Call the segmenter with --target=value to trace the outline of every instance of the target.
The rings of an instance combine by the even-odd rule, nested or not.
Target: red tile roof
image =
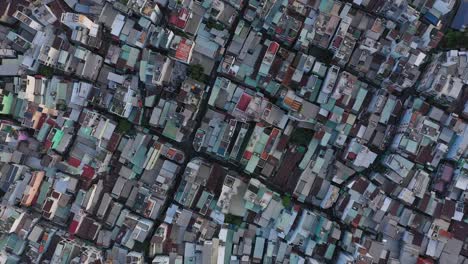
[[[69,227],[69,233],[73,235],[74,234],[75,234],[78,227],[78,223],[79,224],[76,220],[73,220]]]
[[[279,143],[277,144],[276,149],[278,151],[283,151],[285,149],[288,142],[289,138],[288,136],[283,134],[280,139]]]
[[[44,144],[44,148],[47,150],[49,150],[53,143],[49,140],[46,140]]]
[[[434,261],[428,258],[427,259],[420,257],[419,257],[417,261],[417,264],[433,264],[434,262]]]
[[[186,8],[182,8],[177,11],[179,12],[172,13],[169,19],[169,23],[181,29],[184,29],[190,16],[190,11]]]
[[[41,118],[40,116],[37,127],[38,130],[41,129],[41,128],[46,120],[47,116],[46,114],[41,114]]]
[[[188,43],[190,42],[185,38],[181,40],[177,48],[176,53],[175,55],[176,59],[186,62],[188,62],[192,48],[192,43]]]
[[[94,177],[95,173],[95,172],[94,168],[90,167],[89,165],[85,165],[83,168],[83,171],[81,176],[85,178],[86,180],[90,180]]]
[[[243,155],[243,158],[249,160],[250,160],[250,159],[252,156],[252,152],[249,151],[245,151]]]
[[[439,231],[439,235],[440,235],[447,238],[451,239],[453,236],[453,234],[445,230],[441,230]]]
[[[79,167],[81,163],[82,162],[78,159],[74,157],[70,156],[68,160],[68,164],[74,167]]]
[[[352,152],[349,152],[347,156],[348,159],[351,160],[355,160],[357,156],[357,154]]]
[[[446,182],[451,182],[454,169],[450,166],[449,165],[445,165],[442,172],[442,175],[441,179]]]
[[[280,46],[277,42],[271,42],[267,51],[268,53],[275,54],[278,50]]]
[[[116,149],[120,141],[120,135],[115,132],[112,135],[110,140],[107,146],[107,150],[114,152]]]
[[[245,93],[244,92],[238,102],[237,106],[235,107],[242,111],[245,111],[247,108],[249,104],[252,99],[253,98],[249,95]]]
[[[342,37],[339,37],[335,38],[332,44],[333,47],[338,48],[339,48],[343,39]]]

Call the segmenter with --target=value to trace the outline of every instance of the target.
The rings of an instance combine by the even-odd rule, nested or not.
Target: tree
[[[310,55],[314,56],[317,60],[326,64],[330,64],[332,60],[334,55],[330,50],[326,49],[313,45],[311,45],[308,51],[309,55]]]
[[[292,206],[292,201],[290,195],[286,195],[282,196],[282,205],[286,208],[291,208]]]
[[[291,135],[290,142],[297,145],[308,146],[308,145],[312,138],[314,134],[314,131],[309,129],[303,128],[298,128],[300,127],[296,128],[295,128]]]
[[[227,223],[239,226],[242,225],[243,221],[243,219],[241,217],[230,214],[227,214],[226,213],[224,222]]]
[[[206,23],[206,26],[211,29],[212,28],[216,29],[217,30],[221,31],[225,29],[224,25],[218,22],[213,19],[210,18]]]
[[[40,65],[38,70],[38,74],[45,76],[43,77],[51,78],[54,74],[54,69],[50,67],[44,65]]]
[[[449,30],[445,35],[442,41],[441,42],[441,46],[446,49],[454,49],[463,48],[466,44],[468,41],[468,32],[464,32],[452,30]]]
[[[205,78],[204,70],[203,66],[199,64],[192,64],[194,65],[190,65],[188,70],[189,76],[193,79],[201,82],[205,82],[206,76]]]
[[[118,122],[118,124],[116,130],[119,133],[123,134],[127,134],[127,133],[132,127],[132,123],[126,119],[120,118]]]

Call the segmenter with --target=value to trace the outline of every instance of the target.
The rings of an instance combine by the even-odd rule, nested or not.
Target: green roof
[[[391,99],[388,99],[382,111],[381,117],[379,121],[381,123],[382,123],[386,124],[388,121],[390,117],[395,105],[396,105],[396,101],[390,98]]]
[[[39,142],[43,142],[48,134],[51,126],[47,123],[44,123],[40,130],[39,131],[37,135],[37,139]]]
[[[418,143],[412,140],[408,140],[408,143],[406,148],[410,153],[414,153],[415,154],[417,150],[418,144]]]
[[[23,118],[26,110],[27,109],[23,109],[26,101],[23,99],[18,99],[20,100],[16,100],[15,109],[14,107],[13,116],[15,117],[19,117]]]
[[[304,250],[307,255],[312,255],[312,253],[314,250],[317,244],[317,242],[313,240],[309,237],[306,241],[308,242],[305,243],[306,247],[305,250]]]
[[[74,121],[70,119],[68,120],[66,120],[64,124],[64,127],[73,127],[74,123]]]
[[[271,65],[267,65],[262,63],[259,69],[259,73],[264,76],[268,75],[268,73],[270,69]],[[246,82],[247,84],[247,79]]]
[[[350,209],[348,212],[348,216],[352,219],[354,219],[357,215],[357,211],[353,209]]]
[[[92,128],[90,127],[83,127],[82,125],[78,131],[78,133],[79,135],[84,137],[86,138],[90,138],[91,136]]]
[[[136,63],[139,56],[139,50],[135,48],[131,47],[127,45],[125,45],[122,47],[122,51],[119,57],[125,60],[127,65],[131,67],[134,67]]]
[[[178,129],[176,126],[175,122],[171,120],[167,120],[166,125],[163,131],[163,135],[170,138],[174,140],[176,140],[176,134],[177,136]]]
[[[334,3],[334,1],[332,0],[321,0],[319,7],[319,10],[324,13],[328,13],[327,14],[332,10]]]
[[[64,132],[61,130],[56,130],[56,132],[53,138],[52,137],[53,146],[52,144],[52,149],[56,149],[60,143],[64,135]]]
[[[250,76],[253,72],[253,68],[245,64],[241,64],[237,73],[237,76],[241,78],[245,78],[245,76]],[[248,77],[245,79],[245,83],[248,84],[249,84],[252,82],[256,82]]]
[[[253,173],[260,159],[258,156],[254,155],[253,155],[249,161],[245,169],[247,171],[251,173]]]
[[[146,157],[147,149],[145,146],[140,146],[140,147],[137,151],[133,157],[132,162],[134,165],[140,167],[140,168],[144,166],[143,165],[145,161]]]
[[[5,234],[0,234],[0,250],[2,250],[3,251],[7,243],[7,239],[5,239],[8,235],[4,233]]]
[[[216,139],[216,141],[213,147],[213,152],[217,152],[217,151],[220,146],[221,142],[223,138],[222,136],[227,128],[227,123],[223,122],[220,125],[219,135]]]
[[[290,254],[289,263],[291,264],[295,264],[299,263],[300,258],[296,253],[292,253]]]
[[[309,144],[308,147],[308,149],[306,153],[301,161],[298,168],[305,169],[315,151],[319,143],[319,141],[315,139],[312,139]]]
[[[360,88],[360,89],[356,97],[355,102],[352,108],[353,111],[359,111],[366,96],[368,92],[366,89],[364,89]]]
[[[342,115],[344,113],[344,109],[340,107],[336,106],[332,109],[332,111],[333,113],[338,115]]]
[[[424,103],[424,101],[422,99],[418,98],[416,98],[413,103],[413,109],[415,110],[419,110],[422,106]]]
[[[276,220],[275,228],[279,228],[282,230],[285,230],[288,226],[292,224],[290,220],[294,220],[293,215],[290,213],[286,211],[284,211],[280,214],[279,219]]]
[[[62,49],[59,55],[58,62],[58,63],[63,64],[65,64],[67,60],[69,53],[67,51],[63,50]]]
[[[129,178],[129,179],[133,179],[135,178],[137,174],[139,174],[143,173],[144,168],[136,166],[133,166],[132,168],[132,172],[134,172]]]
[[[332,111],[335,105],[336,101],[335,99],[331,98],[330,97],[326,104],[322,104],[321,107],[328,111]]]
[[[8,239],[7,246],[13,249],[13,253],[19,255],[25,247],[26,241],[19,238],[16,234],[17,233],[11,233]]]
[[[205,191],[203,191],[201,196],[197,203],[196,207],[200,209],[202,209],[204,206],[206,202],[211,195],[211,194]]]
[[[228,229],[226,239],[225,246],[224,263],[229,264],[227,263],[231,263],[231,259],[232,253],[233,244],[234,230]]]
[[[15,264],[20,263],[19,257],[18,257],[15,255],[8,255],[7,258],[7,262],[6,260],[5,264]]]
[[[10,133],[14,130],[13,129],[11,125],[5,125],[2,129],[3,132]]]
[[[217,98],[220,91],[220,87],[216,85],[214,85],[212,89],[212,90],[208,103],[209,105],[214,106],[214,104]]]
[[[330,138],[331,138],[331,134],[327,132],[325,132],[324,136],[323,136],[320,144],[323,146],[327,145]]]
[[[51,185],[52,184],[47,181],[43,181],[41,185],[39,193],[36,204],[41,205],[45,202],[45,200],[47,197],[48,192]]]
[[[345,135],[348,135],[350,132],[352,128],[353,127],[349,124],[346,124],[344,130],[343,130]]]
[[[86,54],[86,49],[82,48],[83,47],[78,47],[75,51],[75,52],[74,56],[81,59],[84,59]]]
[[[321,79],[317,78],[315,84],[313,88],[312,86],[312,92],[309,97],[309,101],[314,102],[316,102],[316,100],[320,91],[321,86],[323,81]]]
[[[203,0],[202,7],[204,7],[205,9],[209,9],[212,5],[212,1],[210,0],[205,0],[204,2]]]
[[[335,244],[329,244],[325,254],[325,258],[329,260],[331,260],[334,254],[334,253],[336,246]]]
[[[3,98],[2,103],[3,106],[0,112],[0,114],[9,114],[11,113],[11,109],[14,97],[13,98],[13,93],[9,93],[6,97],[4,94]]]
[[[68,219],[66,218],[69,216],[71,207],[72,206],[68,205],[64,207],[58,206],[60,207],[57,207],[56,213],[55,211],[56,216],[58,216],[64,219]]]
[[[316,160],[316,161],[312,169],[313,172],[317,174],[319,173],[325,161],[323,158],[318,157]]]
[[[74,202],[78,204],[81,204],[82,200],[83,201],[85,193],[84,191],[79,191],[76,196],[76,198]]]
[[[253,256],[255,257],[253,258],[262,258],[265,244],[265,238],[261,237],[256,237],[254,252]]]
[[[269,138],[269,135],[262,133],[254,148],[254,152],[257,153],[261,154],[262,153]]]
[[[272,82],[269,82],[265,89],[267,92],[273,95],[277,93],[281,86],[280,84],[274,81],[270,81]]]

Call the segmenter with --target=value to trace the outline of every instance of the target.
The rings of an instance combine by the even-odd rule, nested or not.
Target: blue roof
[[[438,24],[439,20],[436,16],[429,12],[427,12],[424,16],[425,19],[429,22],[434,25],[437,25]]]
[[[468,1],[461,1],[461,3],[456,14],[456,15],[453,20],[451,26],[454,29],[458,30],[462,29],[463,26],[467,26],[468,24],[468,15]]]
[[[448,158],[446,159],[454,159],[457,157],[457,153],[463,141],[463,135],[457,135],[450,146],[446,157]]]
[[[77,12],[82,13],[86,13],[86,14],[90,13],[90,6],[81,4],[80,3],[76,3],[75,7],[74,5],[74,10]]]

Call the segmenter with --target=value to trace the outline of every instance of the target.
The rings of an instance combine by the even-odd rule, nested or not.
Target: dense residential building
[[[328,263],[348,264],[399,263],[468,263],[468,218],[465,214],[468,185],[468,89],[468,55],[464,41],[453,40],[467,24],[458,20],[467,5],[453,0],[420,1],[338,0],[114,0],[5,0],[0,5],[0,263],[127,263],[131,264],[216,263]]]

